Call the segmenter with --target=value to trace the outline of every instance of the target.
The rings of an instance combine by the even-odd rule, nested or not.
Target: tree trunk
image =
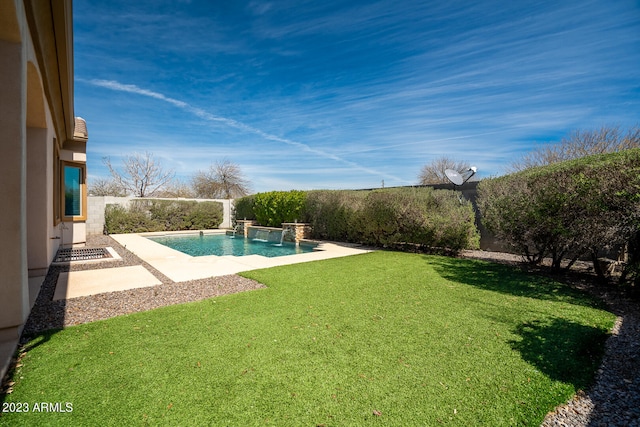
[[[591,257],[594,269],[594,271],[596,274],[599,281],[603,282],[607,281],[603,271],[602,270],[600,263],[598,259],[598,250],[594,248],[592,248],[590,252],[591,253]]]

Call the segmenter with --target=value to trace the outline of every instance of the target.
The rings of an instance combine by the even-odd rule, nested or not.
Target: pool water
[[[268,257],[276,257],[311,252],[314,250],[314,246],[304,245],[296,245],[293,243],[285,242],[281,245],[277,242],[268,242],[229,236],[222,234],[210,234],[206,235],[184,235],[149,237],[150,241],[151,240],[192,256],[202,256],[213,255],[222,256],[229,255],[234,256],[257,255]]]

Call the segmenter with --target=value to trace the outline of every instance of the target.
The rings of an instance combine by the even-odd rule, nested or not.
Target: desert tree
[[[452,169],[459,171],[468,170],[470,166],[469,162],[463,161],[457,161],[445,156],[437,158],[422,167],[419,176],[419,185],[425,185],[450,183],[445,174],[445,169]]]
[[[245,179],[239,166],[227,159],[215,163],[211,165],[208,170],[196,172],[192,179],[192,186],[197,197],[206,198],[220,198],[229,199],[246,196],[250,193],[250,188],[249,181]]]
[[[168,198],[191,198],[196,197],[190,183],[184,181],[180,179],[175,179],[168,183],[155,193],[155,197]]]
[[[137,197],[145,197],[154,196],[173,180],[175,173],[171,170],[165,170],[159,161],[154,158],[152,153],[146,152],[143,154],[135,153],[134,155],[125,157],[122,162],[123,167],[121,171],[116,169],[112,164],[109,157],[103,158],[103,162],[108,168],[115,183],[127,194],[132,194]]]
[[[111,196],[122,197],[127,195],[125,191],[117,184],[115,180],[111,179],[103,178],[98,178],[96,179],[92,179],[89,183],[88,190],[89,196]]]
[[[635,126],[625,131],[618,126],[603,126],[599,129],[587,130],[576,130],[570,133],[569,136],[556,143],[541,146],[524,155],[510,165],[508,172],[516,172],[531,168],[580,158],[590,155],[617,152],[640,147],[640,127]]]

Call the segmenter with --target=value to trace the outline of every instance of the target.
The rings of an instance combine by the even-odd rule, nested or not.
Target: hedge
[[[242,219],[251,220],[255,220],[255,195],[250,195],[234,200],[233,217],[238,220]]]
[[[347,242],[357,241],[360,233],[358,212],[362,210],[368,191],[339,191],[317,190],[310,191],[307,195],[305,214],[305,222],[310,223],[312,230],[312,237],[317,239],[324,240]]]
[[[142,200],[131,200],[127,208],[121,205],[107,205],[105,211],[105,232],[108,234],[167,231],[211,229],[218,228],[223,220],[223,208],[220,202],[206,201],[202,202],[179,200],[161,200],[146,199]]]
[[[597,260],[603,253],[626,244],[639,232],[640,220],[640,148],[609,154],[590,156],[575,160],[534,168],[510,175],[482,181],[478,187],[478,203],[484,225],[500,239],[506,242],[530,261],[535,263],[546,257],[551,257],[555,268],[560,270],[563,260],[568,268],[575,260],[584,255],[590,255],[594,262],[594,269],[601,274]]]
[[[428,188],[398,188],[365,192],[309,193],[307,213],[314,237],[323,239],[353,242],[382,247],[406,250],[432,251],[437,250],[458,251],[462,249],[479,247],[479,234],[475,225],[475,214],[470,202],[460,199],[458,192]]]
[[[275,191],[264,193],[259,193],[254,196],[254,208],[255,219],[261,224],[265,226],[276,227],[280,227],[282,223],[289,222],[293,222],[297,220],[301,220],[304,214],[305,206],[306,192],[294,190],[289,192],[279,191]]]
[[[471,203],[459,198],[459,193],[448,190],[434,190],[430,188],[399,188],[371,191],[331,191],[327,190],[259,193],[254,196],[254,215],[245,210],[252,202],[247,197],[236,201],[236,218],[254,218],[263,226],[280,226],[282,222],[291,222],[296,219],[311,224],[313,239],[349,242],[400,249],[425,250],[445,249],[455,251],[466,248],[477,248],[479,244],[479,234],[475,226],[475,216]]]

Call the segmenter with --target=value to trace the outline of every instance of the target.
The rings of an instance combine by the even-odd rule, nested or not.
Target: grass
[[[390,252],[376,253],[248,272],[244,274],[269,286],[265,289],[160,309],[41,334],[31,341],[15,375],[14,392],[5,398],[5,403],[70,402],[74,411],[62,413],[12,413],[0,415],[0,425],[177,425],[378,426],[443,425],[538,426],[547,412],[590,383],[615,316],[595,307],[592,300],[548,279],[529,276],[509,267],[477,261]]]

